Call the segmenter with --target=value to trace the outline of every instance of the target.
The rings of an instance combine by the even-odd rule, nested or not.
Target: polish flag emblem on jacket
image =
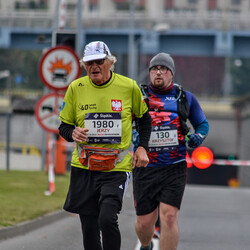
[[[122,101],[120,100],[111,100],[112,111],[122,111]]]

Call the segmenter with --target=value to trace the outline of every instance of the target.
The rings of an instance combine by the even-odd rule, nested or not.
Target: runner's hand
[[[188,146],[192,148],[196,148],[196,147],[200,146],[200,143],[201,145],[203,141],[203,137],[199,134],[198,133],[196,134],[192,134],[188,136],[189,140],[188,141]]]
[[[80,143],[84,141],[88,142],[86,141],[88,141],[87,132],[90,131],[86,128],[83,128],[77,127],[73,130],[72,137],[75,142],[76,142]]]
[[[149,159],[147,155],[147,153],[145,149],[143,147],[139,146],[134,154],[132,164],[132,168],[139,167],[146,167],[149,161]]]

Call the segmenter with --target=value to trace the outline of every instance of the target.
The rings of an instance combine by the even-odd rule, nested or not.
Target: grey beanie
[[[172,73],[173,76],[175,73],[175,66],[174,62],[172,58],[169,54],[165,53],[161,52],[163,53],[160,53],[153,57],[150,62],[149,66],[149,70],[154,66],[164,66],[170,69]]]

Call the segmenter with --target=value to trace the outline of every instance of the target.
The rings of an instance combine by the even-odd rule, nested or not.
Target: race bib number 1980
[[[121,113],[116,112],[118,113],[89,113],[85,115],[85,128],[88,128],[89,130],[87,133],[89,143],[111,144],[118,144],[121,142],[122,126],[121,117]]]

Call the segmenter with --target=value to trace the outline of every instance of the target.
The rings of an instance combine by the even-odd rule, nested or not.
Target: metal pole
[[[225,57],[225,69],[223,87],[223,95],[225,98],[230,97],[232,89],[232,84],[231,73],[231,69],[230,71],[231,65],[230,58],[227,54]]]
[[[134,0],[130,0],[130,30],[129,35],[128,52],[128,74],[130,78],[134,79],[135,77],[135,46],[134,37],[135,39],[134,30]]]
[[[42,130],[42,137],[41,154],[41,158],[42,156],[41,163],[41,169],[42,171],[45,170],[46,161],[47,153],[47,134],[48,132],[44,130]],[[58,22],[59,12],[60,0],[57,0],[56,5],[55,13],[54,15],[52,37],[53,37],[51,45],[51,47],[55,47],[56,45],[56,40],[55,33],[59,28],[59,20]],[[49,93],[49,89],[45,86],[43,91],[44,95]]]
[[[76,43],[76,52],[79,57],[80,58],[81,58],[81,54],[82,38],[82,28],[81,30],[82,22],[82,1],[80,0],[78,0],[77,8],[76,12],[77,10],[77,31],[76,40],[77,38]]]
[[[11,117],[11,113],[8,112],[6,115],[6,124],[7,128],[6,135],[6,171],[8,172],[10,169],[10,127],[11,121],[10,123]]]
[[[46,157],[47,151],[46,153],[47,141],[47,133],[44,129],[42,132],[42,140],[41,155],[42,156],[41,163],[41,171],[44,171],[45,169],[46,161]]]
[[[53,23],[53,31],[54,31],[58,30],[59,26],[58,18],[59,16],[59,10],[60,0],[57,0],[55,12]]]

